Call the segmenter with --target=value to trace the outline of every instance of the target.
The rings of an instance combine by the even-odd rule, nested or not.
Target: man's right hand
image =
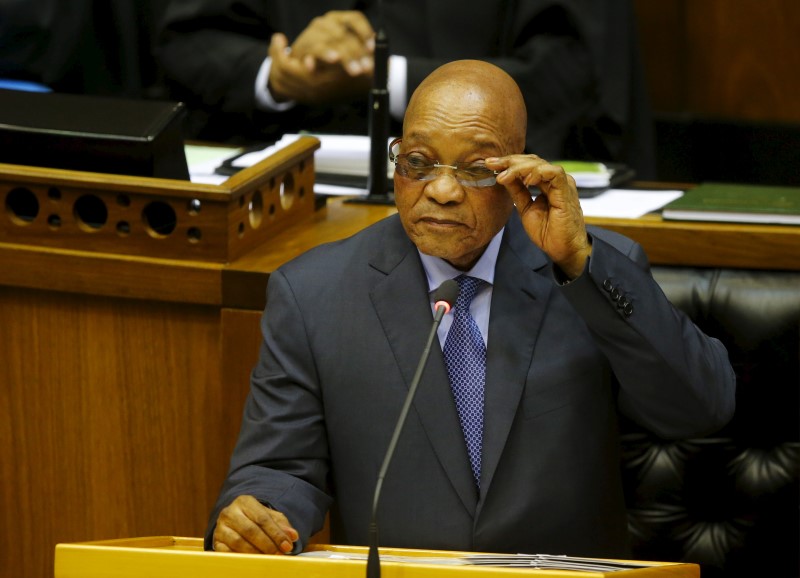
[[[326,64],[318,65],[310,71],[301,59],[296,57],[289,51],[286,36],[277,32],[272,38],[268,53],[272,61],[267,87],[274,99],[278,102],[293,101],[308,105],[314,105],[347,100],[356,97],[363,97],[368,93],[372,83],[372,69],[365,70],[356,76],[352,76],[339,64]]]
[[[238,497],[229,505],[220,512],[213,537],[213,549],[218,552],[259,553],[270,554],[292,552],[294,542],[299,539],[299,534],[291,525],[285,515],[263,505],[252,496],[244,495]]]

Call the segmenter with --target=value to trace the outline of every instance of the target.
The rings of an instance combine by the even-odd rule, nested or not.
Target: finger
[[[527,186],[524,182],[519,168],[514,169],[515,161],[513,157],[492,157],[485,160],[487,166],[497,171],[500,171],[496,178],[497,182],[505,187],[511,197],[514,204],[520,212],[525,212],[533,202],[532,196]],[[516,164],[519,164],[520,160],[516,160]]]
[[[232,551],[227,545],[220,541],[216,541],[213,545],[213,550],[217,552],[228,552],[228,553],[232,552]]]
[[[338,64],[344,67],[351,76],[363,73],[367,68],[371,68],[371,62],[368,58],[374,51],[374,33],[370,23],[362,13],[355,11],[332,11],[314,19],[298,41],[298,49],[305,53],[311,54],[320,61],[331,65]]]
[[[289,54],[291,50],[288,43],[288,39],[283,33],[276,33],[271,36],[268,53],[273,59],[282,57]]]
[[[220,552],[254,553],[252,554],[263,553],[274,553],[267,549],[263,549],[256,546],[238,531],[230,526],[225,522],[220,520],[215,529],[213,538],[214,550]]]
[[[297,531],[291,526],[286,518],[282,513],[266,508],[258,504],[261,508],[245,510],[245,514],[252,522],[254,526],[247,526],[245,537],[249,540],[251,535],[256,540],[261,541],[265,535],[277,550],[286,553],[291,552],[294,547],[294,543],[299,537]]]
[[[358,38],[362,45],[367,46],[369,42],[374,36],[374,31],[369,21],[363,13],[358,11],[345,11],[336,13],[336,17],[339,22],[345,29],[348,33]]]

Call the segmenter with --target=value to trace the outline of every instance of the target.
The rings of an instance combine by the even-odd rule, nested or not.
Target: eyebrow
[[[478,139],[480,140],[470,140],[470,146],[477,150],[484,150],[488,149],[493,150],[495,155],[500,154],[498,151],[499,143],[488,140]],[[425,135],[418,132],[410,132],[407,139],[403,138],[404,143],[408,140],[414,139],[419,141],[426,146],[430,146],[430,138]]]

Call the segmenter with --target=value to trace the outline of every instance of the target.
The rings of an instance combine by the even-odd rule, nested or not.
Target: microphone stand
[[[389,55],[388,39],[382,27],[378,28],[375,40],[373,85],[369,97],[369,128],[370,147],[369,170],[367,187],[368,196],[349,199],[345,202],[368,204],[394,205],[394,194],[388,191],[388,179],[387,175],[388,157],[389,122],[388,63]]]
[[[437,292],[441,297],[437,300],[433,324],[414,376],[407,394],[378,475],[373,500],[370,523],[368,528],[369,544],[366,578],[380,578],[380,564],[378,546],[377,510],[383,482],[416,392],[425,366],[429,356],[431,347],[442,319],[456,299],[458,292],[458,284],[451,280],[444,283]],[[445,295],[448,291],[449,295]]]

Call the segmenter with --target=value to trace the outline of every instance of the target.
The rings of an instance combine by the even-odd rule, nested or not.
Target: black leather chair
[[[661,440],[631,424],[624,424],[623,445],[623,464],[634,553],[637,559],[699,562],[703,578],[797,578],[800,571],[800,273],[784,272],[656,267],[653,272],[668,297],[702,329],[724,342],[737,375],[737,408],[734,418],[723,430],[704,438],[675,441]]]

